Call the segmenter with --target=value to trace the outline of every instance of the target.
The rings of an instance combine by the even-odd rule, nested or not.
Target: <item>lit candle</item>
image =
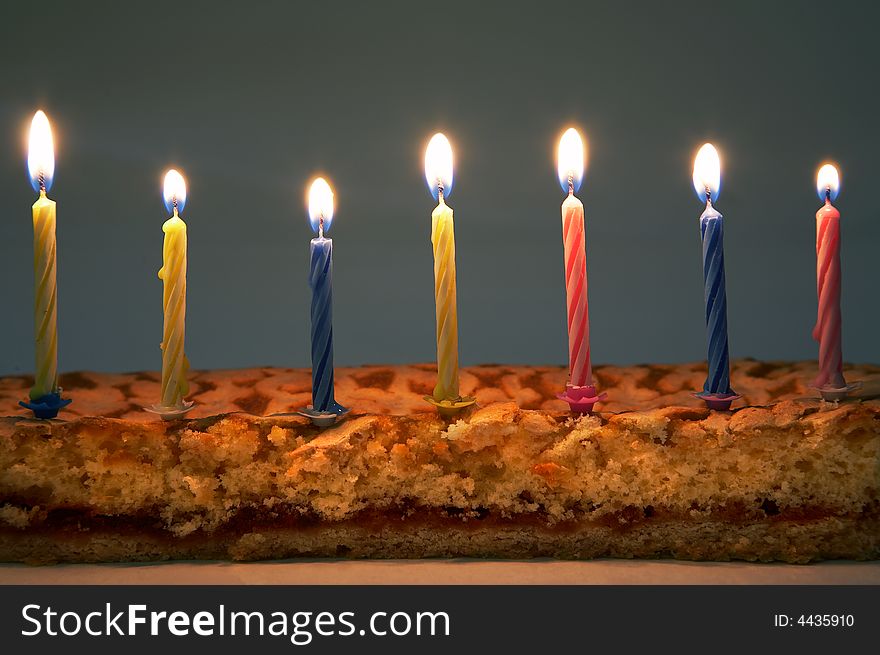
[[[430,190],[438,203],[432,214],[432,239],[434,261],[437,355],[438,376],[433,395],[426,398],[444,413],[453,413],[460,408],[473,403],[473,398],[461,398],[459,388],[458,342],[455,249],[453,210],[444,202],[451,192],[453,177],[453,159],[451,146],[444,134],[438,133],[433,136],[427,147],[425,157],[425,175]]]
[[[312,290],[311,313],[312,408],[315,415],[341,415],[348,411],[336,402],[334,395],[333,331],[332,310],[332,257],[333,241],[324,236],[331,226],[334,213],[334,197],[331,186],[320,176],[311,183],[308,199],[308,209],[311,226],[318,236],[310,241],[310,259],[309,284]]]
[[[813,331],[813,338],[819,342],[819,373],[813,384],[818,388],[827,391],[847,391],[847,385],[842,372],[842,347],[840,293],[841,289],[840,244],[840,214],[831,202],[837,198],[839,190],[839,177],[837,169],[832,164],[825,164],[819,169],[817,177],[817,191],[824,204],[816,213],[817,238],[816,244],[817,262],[817,285],[818,307],[817,321]]]
[[[704,290],[708,351],[708,373],[702,392],[696,395],[704,400],[710,409],[728,410],[731,403],[739,397],[730,387],[730,376],[726,300],[726,289],[723,250],[723,217],[713,206],[713,201],[717,199],[720,188],[720,162],[718,154],[713,145],[707,143],[702,146],[694,161],[693,184],[698,197],[706,202],[706,207],[700,218],[700,228],[702,240]]]
[[[605,396],[598,396],[593,381],[590,351],[588,291],[586,264],[584,206],[575,194],[582,182],[585,162],[585,150],[581,135],[573,128],[569,128],[563,135],[559,143],[557,160],[559,180],[562,187],[568,194],[561,207],[568,325],[569,377],[565,392],[558,397],[568,402],[573,412],[586,413],[591,411],[595,403]]]
[[[72,401],[61,399],[61,390],[58,385],[57,360],[57,296],[56,273],[56,203],[46,196],[53,180],[54,170],[54,148],[52,132],[46,114],[42,111],[37,111],[32,120],[29,142],[28,165],[32,187],[40,194],[33,206],[35,299],[34,309],[35,327],[35,353],[36,367],[34,384],[29,394],[29,402],[20,402],[22,406],[32,410],[37,418],[54,418],[60,409]]]
[[[164,238],[163,249],[163,265],[158,274],[163,283],[163,306],[164,314],[162,352],[161,403],[155,409],[162,410],[170,417],[192,406],[183,400],[188,391],[187,373],[189,366],[184,350],[187,268],[187,227],[179,214],[184,208],[187,196],[184,178],[178,171],[171,169],[166,174],[164,180],[164,199],[166,208],[172,215],[163,225]]]

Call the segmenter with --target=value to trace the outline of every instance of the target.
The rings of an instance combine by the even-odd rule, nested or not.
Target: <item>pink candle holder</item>
[[[581,414],[591,414],[595,404],[602,401],[607,397],[606,393],[597,394],[596,385],[580,386],[575,386],[567,385],[564,393],[556,395],[558,398],[568,403],[572,413]]]
[[[729,411],[732,402],[741,398],[741,395],[733,393],[731,394],[713,393],[699,392],[692,395],[704,401],[710,410]]]

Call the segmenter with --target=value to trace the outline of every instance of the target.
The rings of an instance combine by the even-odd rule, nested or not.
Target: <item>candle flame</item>
[[[332,189],[327,181],[323,177],[318,177],[311,183],[308,196],[308,207],[310,222],[313,229],[316,233],[328,231],[332,222],[334,213],[334,195]],[[321,230],[321,221],[323,218],[323,230]]]
[[[187,194],[186,184],[182,175],[176,169],[169,169],[165,175],[164,180],[164,200],[167,211],[173,214],[176,207],[178,213],[182,213],[184,207],[186,202]]]
[[[48,191],[52,184],[55,168],[53,135],[47,116],[42,110],[38,110],[33,117],[29,135],[28,166],[31,183],[35,191],[40,192],[42,188]]]
[[[821,166],[817,174],[817,192],[821,200],[825,200],[827,196],[832,201],[836,199],[839,193],[840,185],[840,180],[838,171],[836,167],[829,162]]]
[[[712,144],[706,143],[699,150],[694,161],[693,184],[698,197],[702,200],[706,200],[708,195],[714,203],[719,195],[721,181],[720,170],[720,159],[717,151]]]
[[[425,173],[428,186],[434,198],[438,199],[439,191],[442,187],[445,198],[450,195],[453,183],[453,155],[451,146],[446,136],[441,133],[437,133],[431,139],[427,147],[425,155]]]
[[[569,128],[562,136],[559,142],[557,157],[559,181],[564,191],[568,191],[570,183],[575,192],[579,189],[583,179],[586,157],[586,149],[580,133],[574,128]]]

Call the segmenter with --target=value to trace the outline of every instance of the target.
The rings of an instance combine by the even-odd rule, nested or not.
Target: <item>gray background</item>
[[[875,3],[808,2],[337,3],[64,3],[20,1],[4,8],[0,33],[2,96],[0,100],[0,290],[5,304],[0,329],[0,373],[32,370],[32,193],[25,172],[27,126],[36,107],[45,108],[56,130],[57,170],[52,196],[58,201],[60,369],[108,370],[159,368],[161,329],[161,176],[168,166],[180,167],[188,180],[189,276],[187,351],[194,368],[309,364],[305,185],[315,172],[327,173],[336,190],[335,287],[336,364],[427,361],[435,357],[429,198],[423,176],[423,148],[433,131],[444,130],[456,148],[456,185],[450,201],[456,212],[461,357],[463,362],[562,363],[566,359],[565,310],[559,206],[564,197],[555,177],[554,146],[563,127],[576,123],[588,137],[590,162],[580,195],[586,206],[593,360],[619,363],[697,360],[705,356],[698,217],[702,209],[691,188],[692,156],[704,140],[714,141],[723,157],[723,187],[717,207],[724,213],[732,356],[799,359],[816,357],[810,332],[815,316],[815,171],[826,157],[838,162],[842,171],[844,354],[849,361],[877,361],[876,255],[880,218],[875,198],[880,108]]]

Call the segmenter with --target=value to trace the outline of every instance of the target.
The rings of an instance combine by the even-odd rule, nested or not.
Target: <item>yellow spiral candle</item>
[[[432,396],[425,396],[426,400],[436,406],[441,415],[451,417],[464,408],[476,402],[473,397],[462,398],[459,389],[458,336],[457,313],[455,248],[453,211],[445,202],[444,196],[448,196],[452,186],[452,150],[448,138],[439,133],[434,135],[428,145],[425,156],[425,172],[428,185],[438,204],[432,214],[432,239],[434,260],[436,323],[438,377]]]
[[[188,391],[187,373],[189,365],[184,353],[184,343],[186,299],[187,239],[186,223],[178,216],[186,200],[186,189],[184,180],[178,172],[172,169],[165,176],[165,201],[173,215],[163,225],[164,238],[163,253],[163,265],[158,274],[163,281],[163,302],[164,316],[162,352],[161,406],[165,408],[183,408],[183,399]]]
[[[32,186],[40,194],[33,206],[35,302],[34,309],[36,370],[34,385],[29,394],[32,402],[59,392],[57,366],[57,297],[56,274],[56,203],[47,197],[46,192],[51,185],[54,173],[54,146],[51,128],[46,114],[38,110],[32,120],[29,142],[28,165]]]
[[[57,297],[56,274],[56,203],[47,197],[44,189],[41,189],[40,196],[33,206],[35,302],[34,308],[36,369],[34,385],[30,392],[30,398],[34,400],[58,391],[57,358]]]
[[[459,399],[458,340],[454,228],[452,209],[445,204],[441,190],[438,205],[432,213],[432,238],[434,261],[438,378],[434,389],[433,398],[437,401]]]

